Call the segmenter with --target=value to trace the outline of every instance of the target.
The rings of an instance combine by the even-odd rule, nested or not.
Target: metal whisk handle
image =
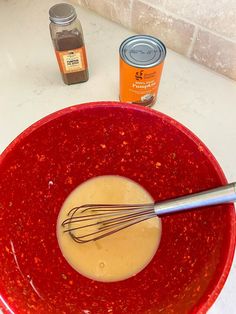
[[[163,215],[191,209],[199,207],[214,205],[231,202],[236,202],[236,182],[220,187],[209,190],[193,194],[177,198],[170,200],[158,202],[154,204],[154,209],[155,213],[159,216]]]

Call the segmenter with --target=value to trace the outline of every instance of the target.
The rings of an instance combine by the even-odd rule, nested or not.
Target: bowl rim
[[[91,102],[78,104],[63,108],[47,115],[32,124],[20,133],[3,151],[0,155],[0,167],[6,157],[14,148],[18,143],[32,133],[37,129],[51,121],[73,112],[91,108],[106,107],[122,108],[135,110],[155,115],[173,125],[190,139],[201,146],[205,155],[209,158],[219,177],[222,184],[226,184],[227,180],[223,171],[215,157],[202,140],[189,129],[181,123],[170,116],[155,109],[134,104],[124,103],[117,101],[98,101],[96,102]],[[229,249],[226,256],[221,276],[218,280],[214,282],[213,287],[208,295],[204,294],[200,299],[198,305],[194,306],[192,313],[197,313],[199,314],[207,312],[213,304],[221,292],[228,276],[232,265],[235,250],[236,240],[236,223],[234,206],[232,203],[230,217],[231,226],[230,234]],[[8,311],[9,309],[0,292],[0,306],[2,304]]]

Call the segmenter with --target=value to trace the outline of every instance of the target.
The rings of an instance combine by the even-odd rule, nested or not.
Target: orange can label
[[[135,103],[141,104],[145,106],[149,106],[156,102],[157,95],[163,66],[163,63],[151,68],[140,68],[134,67],[126,63],[120,58],[120,101],[124,102]]]
[[[166,55],[166,49],[164,44],[158,39],[149,35],[135,35],[124,40],[120,47],[120,101],[139,104],[145,106],[151,106],[156,102],[159,85],[165,57]]]
[[[87,60],[86,58],[85,47],[75,49],[71,50],[59,51],[55,51],[57,59],[60,69],[61,72],[65,74],[70,73],[76,72],[83,71],[87,68]]]

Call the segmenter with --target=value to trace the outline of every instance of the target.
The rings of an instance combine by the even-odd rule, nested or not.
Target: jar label
[[[57,51],[56,49],[56,55],[61,72],[65,74],[75,72],[84,71],[87,67],[87,63],[85,49],[86,48],[82,47],[77,49],[62,51]]]

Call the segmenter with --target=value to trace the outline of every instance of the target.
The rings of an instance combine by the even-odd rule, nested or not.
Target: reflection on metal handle
[[[154,209],[155,213],[159,216],[176,212],[181,211],[207,206],[225,203],[232,202],[236,201],[236,182],[229,184],[224,186],[209,190],[189,195],[173,199],[172,200],[162,201],[154,204]]]

